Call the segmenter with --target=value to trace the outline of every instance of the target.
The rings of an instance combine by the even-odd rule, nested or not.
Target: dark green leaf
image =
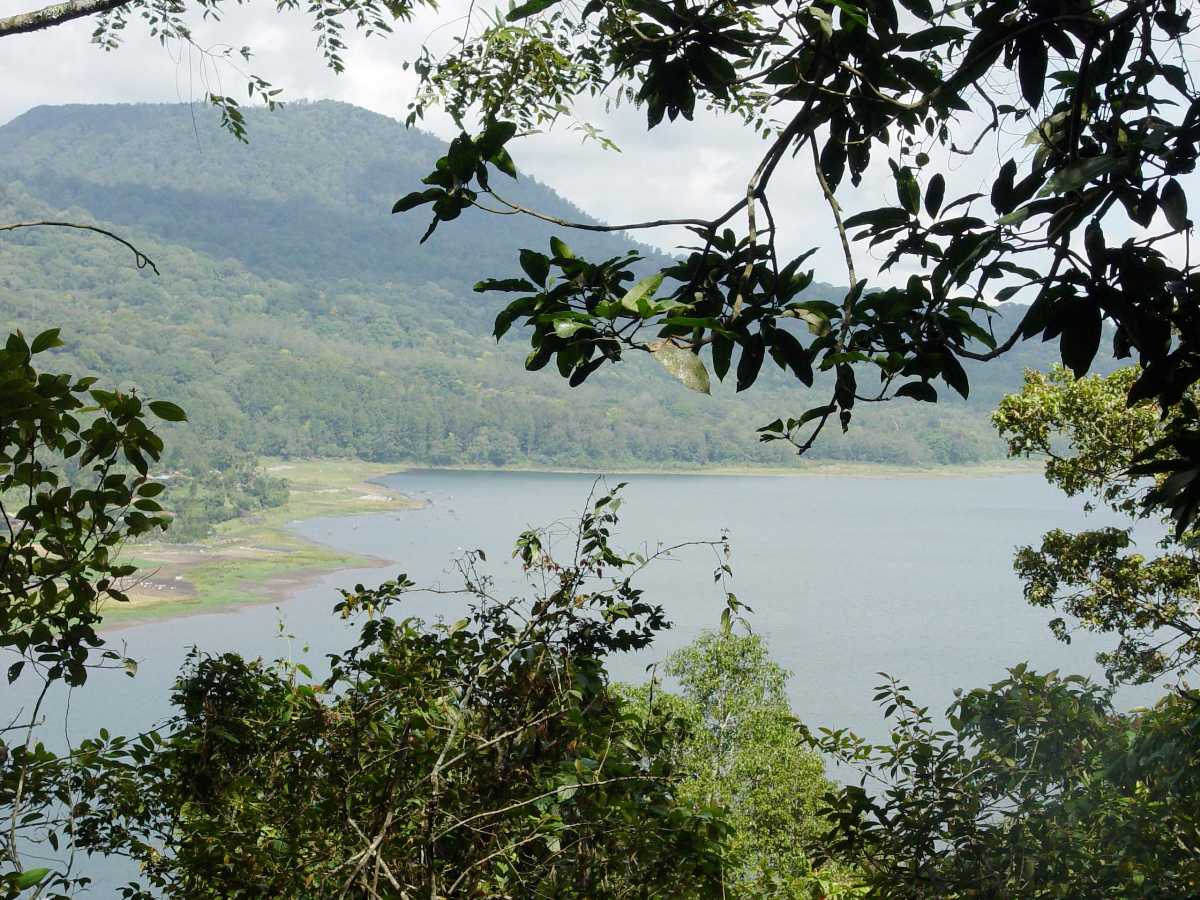
[[[1064,365],[1073,371],[1076,377],[1082,377],[1087,373],[1100,345],[1102,333],[1102,314],[1098,305],[1088,300],[1081,300],[1071,305],[1069,319],[1064,323],[1060,343],[1060,353]]]
[[[445,190],[438,188],[431,188],[424,191],[410,193],[396,202],[391,210],[393,214],[407,211],[424,204],[433,202],[445,194]]]
[[[1182,187],[1175,178],[1170,178],[1162,189],[1160,197],[1160,206],[1172,229],[1181,230],[1189,226],[1187,198]]]
[[[1011,213],[1015,207],[1014,186],[1017,164],[1015,160],[1009,159],[1001,167],[995,181],[993,183],[990,194],[990,202],[998,214],[1005,215]],[[1002,220],[1000,224],[1010,224]]]
[[[934,15],[932,4],[927,0],[900,0],[901,5],[911,12],[923,21],[930,21]]]
[[[545,286],[549,274],[550,262],[548,257],[535,251],[527,249],[521,249],[519,255],[520,266],[536,286]]]
[[[1042,98],[1048,61],[1048,54],[1046,46],[1038,32],[1032,31],[1025,33],[1018,43],[1018,74],[1023,97],[1030,106],[1036,109]]]
[[[531,292],[537,289],[531,282],[524,279],[514,278],[508,279],[486,279],[475,284],[474,291],[479,292],[495,291],[500,292]]]
[[[933,218],[937,216],[944,198],[946,183],[944,176],[940,173],[936,173],[930,180],[926,189],[925,200],[925,208],[928,215]]]
[[[495,166],[502,172],[512,178],[516,179],[518,174],[515,164],[507,150],[502,146],[487,156],[487,160]]]
[[[539,13],[560,2],[560,0],[528,0],[528,2],[522,4],[509,11],[506,18],[510,23]]]
[[[938,398],[937,391],[932,385],[927,382],[919,381],[913,381],[905,384],[896,390],[896,396],[903,396],[926,402],[936,403]]]
[[[187,416],[183,409],[177,405],[168,401],[158,400],[154,401],[150,401],[148,405],[151,411],[159,418],[169,422],[180,422],[187,421]]]
[[[905,167],[898,170],[895,175],[897,194],[900,203],[909,214],[916,215],[920,209],[920,190],[918,182],[909,168]]]
[[[965,399],[969,396],[969,383],[966,373],[958,359],[951,352],[947,351],[943,354],[942,367],[942,376],[948,385],[956,391]]]
[[[53,328],[42,332],[35,337],[31,345],[30,351],[33,355],[55,347],[59,347],[63,346],[63,342],[59,339],[60,328]]]
[[[740,392],[751,387],[757,378],[765,357],[765,347],[761,335],[751,335],[743,345],[737,369],[737,379],[736,390]]]
[[[713,339],[712,348],[712,356],[714,371],[719,380],[723,380],[728,371],[731,361],[734,343],[732,339],[718,333]]]
[[[890,207],[885,207],[856,214],[846,219],[844,224],[846,228],[853,228],[863,225],[870,225],[879,228],[885,228],[901,226],[908,222],[909,216],[905,209]]]
[[[969,33],[966,29],[953,26],[934,26],[906,37],[900,46],[901,51],[914,52],[928,50],[964,37]]]

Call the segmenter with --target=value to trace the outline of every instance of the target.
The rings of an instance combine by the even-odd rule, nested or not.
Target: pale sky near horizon
[[[695,122],[665,123],[647,134],[642,111],[625,108],[613,116],[590,119],[620,146],[623,152],[606,151],[566,130],[524,139],[511,149],[519,166],[603,222],[616,223],[668,217],[716,215],[738,199],[765,146],[736,120],[697,113]],[[346,72],[336,76],[322,65],[304,14],[275,13],[272,8],[231,9],[222,23],[197,26],[197,41],[206,47],[219,42],[252,47],[256,54],[247,69],[284,89],[284,99],[338,99],[402,120],[416,80],[403,66],[431,36],[435,42],[461,30],[466,0],[450,0],[437,12],[422,11],[412,23],[397,23],[394,35],[368,39],[350,38]],[[129,23],[122,48],[110,54],[89,43],[94,21],[84,19],[38,33],[4,37],[0,69],[0,125],[40,104],[201,101],[206,89],[197,53],[161,46],[137,19]],[[820,249],[810,262],[819,280],[845,284],[846,277],[829,210],[817,190],[806,157],[776,175],[771,198],[781,229],[780,250],[792,255],[817,245]],[[637,233],[638,239],[668,249],[690,242],[691,235],[681,230]],[[868,185],[861,199],[864,207],[893,202],[890,177]],[[245,96],[245,81],[228,68],[221,73],[224,91],[240,99]],[[45,0],[0,0],[0,16],[39,7]],[[421,126],[446,139],[455,133],[451,122],[442,117],[428,120]]]
[[[610,116],[588,117],[622,148],[622,153],[607,151],[567,130],[525,138],[511,148],[518,165],[603,222],[614,223],[683,216],[713,216],[738,199],[765,146],[737,120],[698,113],[695,122],[666,123],[647,133],[642,112],[627,107]],[[139,18],[130,21],[122,48],[110,54],[89,43],[94,21],[84,19],[41,32],[4,37],[0,69],[0,125],[39,104],[201,101],[207,88],[244,98],[245,80],[229,68],[220,71],[218,85],[195,51],[163,46],[149,36]],[[196,23],[195,34],[200,45],[249,45],[256,53],[247,69],[284,89],[283,99],[337,99],[403,120],[416,80],[403,66],[427,40],[445,45],[450,34],[460,34],[469,0],[447,0],[438,12],[422,11],[412,23],[397,23],[395,34],[366,40],[350,37],[344,74],[336,75],[323,66],[304,13],[275,13],[272,4],[230,9],[221,23]],[[845,268],[830,213],[815,184],[807,153],[781,167],[772,184],[771,199],[780,228],[779,249],[788,256],[818,246],[810,263],[818,280],[846,284]],[[1020,142],[1020,136],[1008,135],[983,144],[972,158],[946,161],[959,177],[951,179],[951,192],[987,191],[1000,154]],[[850,211],[895,203],[893,182],[879,153],[861,188],[852,191]],[[690,242],[691,235],[680,230],[638,231],[637,239],[668,249]],[[46,0],[0,0],[0,16],[39,7]],[[446,139],[454,134],[453,125],[445,116],[429,119],[421,126]],[[855,247],[861,277],[877,269],[861,243]],[[883,280],[902,283],[910,272],[897,268]]]

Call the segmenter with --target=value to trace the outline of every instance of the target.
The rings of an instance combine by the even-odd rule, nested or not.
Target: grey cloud
[[[597,103],[582,109],[583,117],[602,128],[623,152],[603,151],[596,143],[581,144],[578,134],[565,129],[524,139],[513,151],[519,166],[604,222],[619,223],[666,217],[716,215],[738,199],[767,144],[735,119],[699,112],[695,122],[665,123],[647,133],[642,112],[626,107],[606,116]],[[5,38],[5,90],[0,97],[0,122],[38,104],[84,102],[199,101],[207,88],[242,96],[244,79],[228,65],[216,64],[193,51],[162,47],[131,22],[123,48],[106,54],[90,44],[91,22],[80,21],[42,33]],[[461,26],[438,27],[461,16],[467,4],[457,0],[436,12],[424,11],[411,23],[400,23],[392,37],[350,40],[346,73],[337,76],[322,65],[303,14],[275,13],[264,5],[232,9],[222,23],[198,25],[195,35],[202,46],[249,45],[257,52],[247,70],[268,78],[292,98],[344,100],[402,120],[416,82],[402,67],[427,40],[446,46]],[[830,212],[816,184],[807,153],[782,164],[772,184],[771,198],[780,231],[779,250],[789,257],[817,245],[820,249],[811,261],[819,279],[844,284],[846,271]],[[847,213],[893,201],[892,181],[882,158],[871,169]],[[960,162],[955,183],[984,183],[995,161],[995,147]],[[669,249],[690,242],[692,235],[679,228],[639,233],[638,239]],[[874,274],[880,258],[855,245],[859,276]],[[447,139],[455,130],[446,116],[433,116],[421,125]],[[885,276],[888,281],[904,280],[908,272],[898,271]]]

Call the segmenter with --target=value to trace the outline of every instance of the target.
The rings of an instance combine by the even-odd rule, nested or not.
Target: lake
[[[796,714],[810,725],[846,726],[875,739],[885,734],[880,712],[870,699],[882,671],[897,675],[912,687],[917,701],[939,711],[953,701],[952,689],[977,687],[999,679],[1016,662],[1096,675],[1095,651],[1109,642],[1081,633],[1068,647],[1054,640],[1046,625],[1053,614],[1026,606],[1011,567],[1012,551],[1053,527],[1078,528],[1113,522],[1052,490],[1036,473],[983,477],[922,477],[630,475],[608,478],[609,485],[627,480],[616,546],[636,550],[718,538],[727,529],[732,546],[733,591],[752,608],[750,626],[768,639],[774,658],[793,673],[789,689]],[[167,715],[169,687],[189,647],[301,660],[321,674],[324,654],[348,646],[352,632],[330,613],[339,585],[374,584],[403,571],[421,585],[458,587],[451,561],[465,549],[485,549],[500,594],[520,591],[520,565],[510,557],[513,540],[523,529],[577,518],[595,484],[592,475],[415,470],[383,478],[388,486],[429,504],[427,508],[295,523],[295,531],[321,543],[396,562],[379,568],[336,572],[292,593],[281,602],[114,629],[107,639],[140,661],[136,679],[114,672],[100,672],[72,699],[68,732],[74,740],[105,728],[127,734],[151,727]],[[718,623],[724,600],[711,575],[717,561],[709,548],[694,548],[648,569],[641,582],[649,601],[663,604],[674,626],[651,649],[611,661],[616,678],[641,681],[648,666]],[[457,620],[462,603],[457,598],[417,596],[408,603],[410,613]],[[0,715],[10,719],[34,686],[24,678],[0,699]],[[1154,691],[1142,688],[1119,695],[1126,707],[1150,699]],[[62,715],[50,717],[48,742],[60,742]],[[1153,533],[1138,534],[1147,546]]]
[[[617,545],[629,549],[716,539],[727,529],[733,549],[733,591],[753,608],[751,627],[768,638],[774,657],[794,673],[790,691],[797,712],[807,723],[843,725],[878,735],[879,718],[870,698],[882,670],[902,677],[934,710],[949,705],[952,688],[989,684],[1016,662],[1095,674],[1094,652],[1108,642],[1082,633],[1067,647],[1053,639],[1046,626],[1052,614],[1026,606],[1010,564],[1014,549],[1053,527],[1075,528],[1114,521],[1098,514],[1084,517],[1081,503],[1064,498],[1033,473],[987,477],[836,477],[641,475],[609,477],[609,484],[627,480]],[[520,590],[519,564],[510,558],[513,540],[523,528],[567,521],[581,511],[595,480],[591,475],[415,470],[384,478],[386,485],[430,504],[428,508],[296,523],[295,530],[311,539],[396,563],[379,568],[337,572],[294,592],[281,602],[114,629],[107,636],[140,661],[138,678],[100,672],[72,713],[72,733],[85,734],[103,724],[131,731],[147,727],[168,711],[165,694],[188,648],[303,658],[318,669],[325,653],[343,648],[351,637],[346,626],[330,614],[339,586],[376,583],[402,571],[424,586],[457,587],[451,563],[464,549],[483,548],[502,594]],[[616,676],[630,680],[643,678],[644,667],[718,622],[724,599],[712,580],[715,557],[704,547],[652,566],[642,580],[648,600],[663,604],[675,626],[646,652],[612,660]],[[459,607],[453,598],[414,597],[407,608],[423,616],[457,619]],[[10,688],[0,711],[9,712],[18,699]]]

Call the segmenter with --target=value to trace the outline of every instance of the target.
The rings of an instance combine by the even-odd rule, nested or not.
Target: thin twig
[[[107,237],[125,246],[134,254],[138,269],[149,267],[157,275],[161,274],[156,265],[148,256],[127,240],[108,230],[95,226],[84,224],[61,221],[47,221],[22,222],[0,225],[0,232],[11,231],[24,228],[45,227],[56,227],[90,231]]]

